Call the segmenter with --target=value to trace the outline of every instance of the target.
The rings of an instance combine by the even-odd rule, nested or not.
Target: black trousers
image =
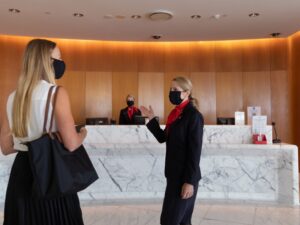
[[[181,192],[183,183],[179,181],[171,180],[168,179],[165,194],[162,211],[160,221],[161,225],[191,225],[191,221],[195,203],[196,198],[198,189],[198,184],[194,186],[194,194],[191,198],[187,199],[182,199],[181,196]]]

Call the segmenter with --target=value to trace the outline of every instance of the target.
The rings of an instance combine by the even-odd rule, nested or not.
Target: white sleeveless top
[[[32,95],[31,106],[30,114],[27,129],[28,133],[28,137],[22,138],[18,138],[13,135],[14,149],[21,151],[28,151],[27,146],[20,143],[31,141],[37,139],[43,135],[43,126],[45,114],[47,98],[50,87],[54,85],[43,80],[41,80],[38,84],[33,91]],[[7,114],[10,128],[12,128],[12,116],[13,102],[15,94],[15,90],[8,98],[7,105]],[[52,112],[52,103],[49,107],[49,112],[47,125],[47,129],[49,129],[50,123],[50,116]],[[54,118],[52,131],[56,131],[56,123]],[[51,94],[55,93],[56,89]]]

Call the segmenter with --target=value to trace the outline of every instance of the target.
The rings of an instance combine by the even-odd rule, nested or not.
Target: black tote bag
[[[61,141],[58,133],[52,133],[51,131],[52,127],[57,94],[60,86],[57,87],[53,97],[53,108],[50,119],[50,126],[48,131],[46,130],[47,126],[48,115],[49,107],[54,86],[52,86],[49,90],[45,112],[44,129],[45,134],[41,137],[25,144],[28,146],[29,158],[34,180],[33,185],[33,195],[43,198],[54,197],[76,193],[86,188],[91,184],[98,179],[97,173],[83,145],[74,151],[71,152],[66,149]]]

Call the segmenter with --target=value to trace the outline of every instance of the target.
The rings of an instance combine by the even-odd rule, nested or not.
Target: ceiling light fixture
[[[10,8],[8,11],[12,13],[19,13],[22,12],[18,9],[14,8]]]
[[[78,17],[79,18],[84,17],[84,14],[80,13],[74,13],[73,15],[74,17]]]
[[[255,12],[251,13],[248,15],[248,16],[252,18],[254,18],[260,16],[260,14]]]
[[[106,19],[112,19],[113,17],[113,15],[109,14],[108,14],[103,17]]]
[[[127,17],[120,15],[115,16],[116,19],[125,19]]]
[[[272,37],[277,37],[281,35],[282,34],[278,32],[275,32],[270,34]]]
[[[226,14],[216,14],[212,16],[212,18],[218,20],[227,16]]]
[[[191,18],[194,19],[200,19],[202,17],[199,15],[192,15]]]
[[[131,18],[134,19],[140,19],[142,17],[139,15],[132,15]]]
[[[169,20],[173,18],[173,16],[172,12],[167,11],[163,10],[159,10],[149,14],[149,18],[154,21],[164,21]]]

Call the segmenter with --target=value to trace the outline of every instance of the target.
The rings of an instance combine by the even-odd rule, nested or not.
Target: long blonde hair
[[[185,91],[189,91],[190,92],[189,99],[193,106],[198,110],[199,110],[199,103],[197,99],[192,96],[192,92],[193,86],[191,80],[186,77],[177,77],[172,80],[173,81],[175,81],[179,86],[180,87]]]
[[[51,56],[52,50],[56,47],[56,43],[48,40],[40,39],[33,39],[27,44],[23,58],[23,63],[20,77],[18,83],[14,99],[13,105],[12,126],[12,130],[13,134],[17,137],[27,137],[28,135],[27,127],[30,113],[31,105],[31,100],[33,91],[36,86],[40,80],[44,80],[50,83],[55,84],[55,79],[54,70],[52,65]]]

